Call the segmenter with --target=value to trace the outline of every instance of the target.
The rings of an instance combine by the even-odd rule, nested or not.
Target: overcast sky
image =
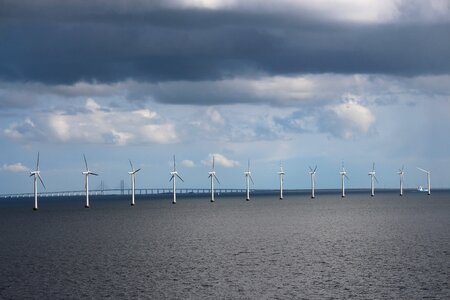
[[[174,153],[177,157],[178,168],[185,181],[179,187],[207,187],[211,156],[216,155],[217,173],[223,188],[244,187],[244,171],[249,158],[256,188],[276,188],[278,184],[276,173],[282,160],[286,173],[286,188],[309,188],[308,166],[317,166],[317,188],[339,188],[339,170],[344,160],[350,179],[348,187],[368,187],[370,183],[368,173],[375,161],[379,187],[398,187],[398,168],[405,164],[407,187],[426,185],[426,177],[415,168],[431,169],[433,187],[450,187],[450,4],[447,0],[425,1],[418,0],[302,1],[167,0],[161,1],[1,0],[0,6],[0,193],[32,191],[32,181],[26,172],[35,167],[37,151],[41,152],[41,170],[48,191],[83,190],[83,152],[87,157],[91,168],[102,176],[93,179],[92,187],[99,187],[102,179],[108,188],[119,188],[121,178],[129,185],[128,159],[143,170],[137,176],[137,187],[169,187],[170,162]]]

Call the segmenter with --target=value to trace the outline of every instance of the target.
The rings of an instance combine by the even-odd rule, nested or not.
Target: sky
[[[166,0],[162,1],[1,0],[0,6],[0,193],[33,192],[29,171],[35,168],[37,153],[40,152],[40,167],[47,191],[80,190],[84,189],[84,153],[92,170],[100,174],[90,182],[91,187],[119,188],[121,179],[130,187],[129,158],[141,170],[136,178],[137,188],[169,188],[172,156],[176,154],[177,168],[185,182],[177,185],[181,188],[207,188],[212,156],[215,157],[219,188],[245,188],[244,173],[249,159],[255,188],[277,188],[280,162],[285,167],[285,188],[310,188],[309,168],[317,165],[316,188],[340,188],[339,172],[343,161],[350,179],[346,186],[353,188],[368,188],[370,184],[369,172],[374,161],[380,187],[395,188],[399,185],[398,169],[405,165],[405,183],[408,188],[426,184],[426,176],[415,167],[431,170],[432,188],[450,188],[450,2],[445,0],[311,1]]]

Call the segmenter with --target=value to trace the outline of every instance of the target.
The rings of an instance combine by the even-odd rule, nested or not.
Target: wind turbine
[[[33,181],[34,179],[34,205],[33,209],[34,211],[38,210],[38,202],[37,197],[38,199],[37,184],[37,179],[38,177],[41,183],[45,190],[45,186],[43,181],[40,175],[39,164],[39,153],[38,151],[36,170],[34,171],[30,171],[30,177],[33,176],[34,176]]]
[[[431,172],[429,171],[427,171],[421,168],[418,167],[416,168],[423,172],[427,174],[427,179],[428,191],[428,195],[431,195],[431,183],[430,178]]]
[[[284,172],[282,164],[280,162],[280,171],[276,173],[280,176],[280,200],[284,199],[283,198],[283,177],[285,174],[285,172]]]
[[[217,177],[216,174],[215,169],[215,165],[214,163],[215,159],[213,155],[212,160],[212,171],[208,172],[209,176],[208,177],[210,178],[211,182],[211,202],[213,202],[215,201],[214,196],[214,180],[216,180],[220,185],[220,182]]]
[[[400,196],[403,196],[403,186],[404,170],[404,166],[402,166],[402,168],[396,173],[399,174],[400,180]]]
[[[342,162],[342,169],[340,173],[339,174],[341,175],[342,181],[342,196],[344,199],[345,195],[345,179],[346,177],[348,181],[349,179],[347,175],[347,173],[344,167],[344,162]]]
[[[85,208],[89,208],[90,207],[89,204],[89,175],[92,175],[97,176],[99,175],[89,170],[86,158],[84,154],[83,154],[86,170],[81,174],[85,175],[85,181],[86,197],[86,201]]]
[[[131,176],[132,188],[132,199],[131,206],[134,206],[135,204],[135,176],[138,171],[140,171],[140,168],[136,170],[135,171],[131,161],[130,159],[129,162],[131,167],[131,171],[127,173]]]
[[[250,199],[250,179],[253,184],[254,184],[253,180],[251,176],[250,167],[250,160],[248,160],[248,166],[247,171],[244,172],[244,174],[246,178],[246,187],[247,191],[246,196],[246,200],[249,201]]]
[[[374,179],[378,184],[378,181],[375,175],[376,174],[375,169],[375,164],[373,161],[373,166],[372,171],[369,172],[368,175],[371,176],[371,194],[372,198],[374,196],[375,188],[375,184]]]
[[[176,204],[176,180],[177,176],[181,181],[185,182],[184,181],[180,176],[176,170],[175,155],[173,157],[173,162],[174,162],[173,166],[173,170],[171,173],[170,171],[171,177],[169,181],[172,181],[173,185],[173,204]]]
[[[309,165],[310,172],[309,170],[309,174],[311,175],[311,198],[315,199],[315,176],[317,167],[316,165],[314,169],[312,169]]]

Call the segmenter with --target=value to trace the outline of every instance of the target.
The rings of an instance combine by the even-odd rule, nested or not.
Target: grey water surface
[[[218,196],[215,203],[210,203],[208,197],[179,197],[177,205],[172,205],[170,199],[149,199],[138,197],[136,206],[130,207],[128,197],[91,197],[91,209],[84,209],[83,198],[41,198],[39,212],[31,211],[33,199],[0,199],[0,299],[92,299],[107,298],[160,299],[164,298],[219,299],[346,299],[350,298],[367,299],[450,299],[450,192],[437,192],[430,196],[412,191],[401,198],[395,193],[380,193],[372,198],[366,193],[350,193],[344,200],[337,194],[318,194],[315,200],[305,195],[290,195],[281,201],[275,196],[257,196],[246,202],[243,196],[224,197]]]

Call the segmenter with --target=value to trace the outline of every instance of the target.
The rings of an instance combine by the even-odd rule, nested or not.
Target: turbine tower
[[[400,180],[400,196],[403,196],[403,187],[404,171],[404,166],[402,166],[402,168],[396,173],[399,174]]]
[[[431,182],[430,178],[431,172],[418,167],[416,168],[423,172],[427,174],[427,181],[428,191],[428,195],[431,195]]]
[[[316,165],[314,169],[312,169],[309,165],[309,169],[310,169],[309,173],[311,176],[311,198],[314,199],[315,197],[315,176],[317,167]]]
[[[284,199],[283,198],[283,177],[285,174],[285,172],[284,172],[282,164],[280,162],[280,171],[276,173],[280,176],[280,200]]]
[[[244,174],[246,178],[246,191],[247,189],[246,196],[246,200],[249,201],[250,199],[250,179],[253,184],[254,184],[251,174],[250,169],[250,160],[248,160],[248,166],[247,171],[244,172]]]
[[[173,185],[173,204],[176,204],[176,180],[177,176],[183,183],[184,181],[180,176],[176,170],[175,154],[174,156],[173,154],[173,170],[174,171],[170,172],[171,177],[169,181],[172,181]]]
[[[30,177],[33,176],[34,184],[34,205],[33,209],[34,211],[38,210],[38,202],[37,197],[38,199],[37,185],[37,181],[38,177],[41,183],[45,190],[45,186],[40,174],[39,165],[39,153],[38,151],[36,170],[34,171],[30,171]]]
[[[132,190],[132,197],[131,206],[134,206],[135,204],[135,176],[138,171],[140,171],[140,168],[136,170],[135,171],[131,161],[130,159],[129,162],[131,167],[131,171],[127,173],[131,176]]]
[[[86,170],[81,174],[85,175],[85,181],[86,197],[86,201],[85,208],[89,208],[90,207],[89,200],[89,175],[92,175],[97,176],[99,175],[89,170],[86,158],[84,154],[83,154]]]
[[[378,181],[375,175],[376,174],[375,169],[375,164],[373,161],[373,166],[372,171],[369,172],[368,175],[371,176],[371,195],[373,198],[375,191],[375,180],[378,184]]]
[[[215,169],[215,165],[214,163],[215,159],[213,155],[212,160],[212,171],[208,172],[209,176],[208,177],[210,178],[211,182],[211,202],[215,202],[214,195],[214,180],[216,180],[220,185],[220,182],[217,177],[216,174]]]
[[[347,173],[344,167],[344,162],[342,162],[342,169],[340,173],[339,174],[341,175],[342,181],[342,196],[344,199],[345,195],[345,177],[348,181],[349,179],[347,175]]]

